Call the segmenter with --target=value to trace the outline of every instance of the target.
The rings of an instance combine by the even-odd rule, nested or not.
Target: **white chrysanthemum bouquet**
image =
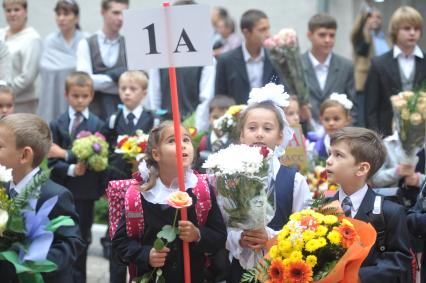
[[[218,194],[218,202],[228,226],[241,229],[257,229],[266,226],[274,216],[274,200],[272,190],[268,190],[268,176],[272,155],[272,151],[265,147],[260,147],[244,145],[230,145],[229,147],[211,155],[209,157],[203,166],[213,178],[212,183],[216,187]]]

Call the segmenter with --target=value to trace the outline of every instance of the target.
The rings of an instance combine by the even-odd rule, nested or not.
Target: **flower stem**
[[[175,213],[173,222],[172,227],[175,227],[177,217],[179,210],[180,209],[176,209],[176,212]]]

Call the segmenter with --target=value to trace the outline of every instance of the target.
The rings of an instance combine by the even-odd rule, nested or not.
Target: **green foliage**
[[[100,197],[95,203],[95,209],[94,222],[100,224],[107,224],[108,220],[108,202],[106,198],[104,197]]]
[[[178,234],[178,230],[177,228],[170,225],[167,225],[163,226],[161,231],[157,233],[157,237],[160,238],[165,239],[167,243],[171,243],[172,242],[176,239],[176,235]]]

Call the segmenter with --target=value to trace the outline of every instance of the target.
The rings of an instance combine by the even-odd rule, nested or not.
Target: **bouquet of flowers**
[[[215,185],[218,193],[218,202],[228,226],[241,229],[258,229],[266,226],[274,216],[274,200],[268,189],[268,174],[272,155],[272,151],[265,147],[253,147],[243,144],[239,145],[232,145],[215,153],[210,155],[203,166],[212,177],[211,184]]]
[[[236,130],[237,122],[241,113],[247,106],[245,105],[232,105],[226,112],[223,116],[215,120],[213,124],[213,127],[218,130],[223,134],[229,134],[231,139],[232,139],[238,136],[238,134]]]
[[[426,92],[419,91],[418,92],[405,91],[391,97],[391,102],[394,109],[394,120],[403,152],[398,154],[408,163],[417,163],[416,155],[418,151],[423,145],[425,141],[426,121]]]
[[[140,161],[144,156],[144,152],[146,151],[148,144],[148,139],[149,135],[144,134],[142,130],[137,129],[134,136],[124,135],[119,135],[117,139],[117,144],[115,149],[115,153],[122,154],[124,159],[132,163],[136,163]]]
[[[304,76],[300,55],[300,48],[297,39],[296,30],[285,28],[271,38],[265,39],[264,46],[270,50],[270,55],[272,63],[281,74],[284,79],[289,86],[291,90],[295,92],[299,99],[300,104],[304,105],[309,103],[309,93]]]
[[[68,216],[60,216],[51,220],[47,217],[59,199],[56,195],[43,203],[40,208],[36,211],[36,204],[40,191],[41,185],[49,179],[50,171],[43,171],[36,175],[32,181],[15,198],[10,199],[4,186],[0,187],[0,260],[9,262],[15,267],[19,281],[25,283],[40,283],[44,282],[40,273],[56,271],[57,265],[47,259],[47,255],[54,238],[53,233],[56,229],[62,226],[71,226],[75,225],[73,220]],[[11,173],[11,169],[7,169],[0,165],[0,183],[10,182],[12,178]]]
[[[354,219],[323,214],[310,209],[306,209],[291,215],[290,220],[276,236],[267,256],[253,269],[244,275],[242,282],[273,282],[298,283],[319,282],[323,283],[350,282],[357,282],[359,268],[367,255],[376,238],[376,232],[371,225]]]
[[[321,196],[323,194],[327,194],[330,190],[333,195],[338,188],[338,185],[330,183],[327,179],[327,175],[326,171],[324,167],[319,165],[314,168],[313,172],[309,172],[306,177],[307,178],[307,182],[311,191],[313,198],[317,198]]]
[[[105,138],[101,133],[97,132],[94,134],[88,131],[80,131],[73,143],[71,151],[75,154],[77,159],[85,163],[91,171],[92,170],[98,172],[105,170],[108,166],[108,148],[109,146]]]

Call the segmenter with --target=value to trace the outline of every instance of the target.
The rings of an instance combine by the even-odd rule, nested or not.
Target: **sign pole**
[[[176,148],[176,155],[178,174],[178,182],[180,191],[185,192],[184,177],[183,163],[182,152],[181,133],[180,116],[177,85],[176,75],[176,71],[175,67],[169,67],[168,69],[170,86],[173,118],[174,129]],[[189,243],[184,241],[183,244],[184,266],[184,275],[185,283],[190,283],[191,281],[190,259],[189,248]],[[187,221],[187,209],[183,208],[181,211],[181,220]],[[170,2],[164,2],[162,7],[166,8],[170,6]]]

